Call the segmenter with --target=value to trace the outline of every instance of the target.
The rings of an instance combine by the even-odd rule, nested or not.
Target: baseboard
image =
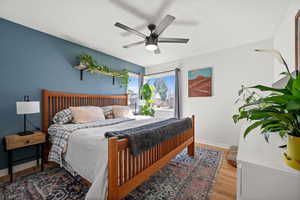
[[[204,144],[217,147],[225,149],[229,149],[231,145],[219,143],[217,143],[209,141],[199,140],[200,141],[196,140],[196,143]]]
[[[13,166],[13,173],[14,173],[30,168],[36,166],[36,160],[28,162],[22,164],[16,165]],[[0,177],[7,176],[8,174],[8,168],[0,170]],[[41,159],[40,162],[41,164]]]

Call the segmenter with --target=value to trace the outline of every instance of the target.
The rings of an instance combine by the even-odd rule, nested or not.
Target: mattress
[[[68,164],[64,167],[74,173],[75,172],[92,183],[91,187],[86,196],[86,200],[95,200],[97,199],[102,200],[106,198],[108,177],[107,171],[108,163],[108,141],[105,137],[105,132],[125,130],[129,128],[133,128],[164,120],[167,118],[151,118],[143,116],[135,116],[133,120],[129,121],[124,121],[116,124],[98,127],[86,128],[79,129],[72,132],[68,137],[67,141],[66,150],[63,157],[65,162]]]

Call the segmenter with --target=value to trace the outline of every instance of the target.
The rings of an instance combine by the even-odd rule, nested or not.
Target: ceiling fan
[[[183,38],[168,38],[160,37],[160,36],[165,30],[175,19],[175,17],[170,15],[167,15],[160,23],[157,27],[155,24],[150,24],[149,23],[148,28],[150,31],[150,35],[148,36],[136,30],[118,22],[114,24],[116,25],[115,26],[132,33],[137,35],[138,36],[143,38],[144,40],[133,43],[123,46],[124,48],[128,48],[142,44],[145,44],[146,49],[150,51],[154,51],[155,54],[160,54],[160,50],[158,46],[158,43],[186,43],[190,40],[189,39]]]
[[[140,31],[146,26],[151,23],[157,23],[163,14],[164,13],[174,4],[176,0],[167,0],[159,1],[159,6],[156,11],[147,13],[145,9],[146,8],[141,8],[136,6],[132,1],[120,0],[110,0],[111,3],[123,10],[128,12],[130,15],[134,15],[138,18],[145,22],[145,23],[132,27],[136,30]],[[172,25],[177,26],[194,26],[198,25],[198,21],[197,21],[190,19],[188,20],[178,20],[174,21]],[[132,34],[131,32],[124,32],[120,34],[123,36],[128,36]]]

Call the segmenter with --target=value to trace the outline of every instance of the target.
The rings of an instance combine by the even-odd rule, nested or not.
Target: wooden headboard
[[[120,105],[127,105],[128,95],[112,96],[101,95],[79,94],[58,92],[54,92],[46,90],[42,90],[42,128],[45,133],[48,133],[48,128],[51,124],[51,120],[56,113],[62,110],[71,106],[99,106]]]

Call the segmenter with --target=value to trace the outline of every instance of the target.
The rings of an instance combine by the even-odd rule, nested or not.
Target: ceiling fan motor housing
[[[152,45],[157,45],[158,41],[158,37],[155,36],[155,35],[151,35],[147,37],[146,36],[145,43],[146,47],[148,45],[154,44]]]
[[[148,28],[151,32],[151,33],[156,29],[156,25],[154,24],[150,24],[149,23]]]

